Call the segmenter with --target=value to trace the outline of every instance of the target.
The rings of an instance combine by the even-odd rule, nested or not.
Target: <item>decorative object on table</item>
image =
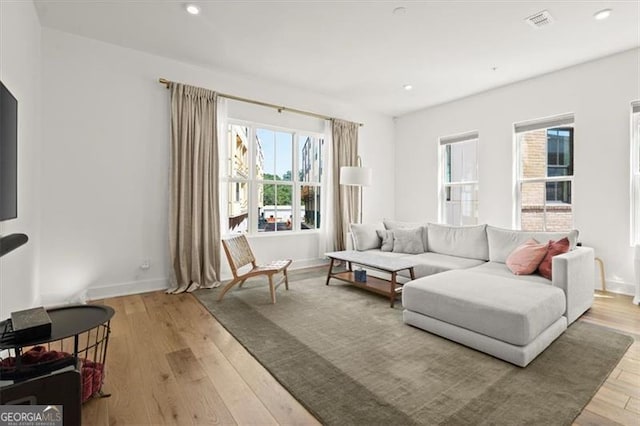
[[[355,277],[355,281],[365,283],[367,280],[367,275],[366,270],[362,269],[358,269],[354,271]]]
[[[13,312],[11,314],[11,325],[14,335],[15,342],[21,342],[48,337],[51,333],[51,320],[44,307],[38,307],[25,310]]]
[[[358,155],[357,160],[358,166],[343,166],[340,170],[340,185],[354,186],[358,187],[359,203],[360,207],[359,212],[359,223],[362,223],[363,211],[363,187],[371,185],[372,177],[372,169],[367,167],[363,167],[361,157]]]

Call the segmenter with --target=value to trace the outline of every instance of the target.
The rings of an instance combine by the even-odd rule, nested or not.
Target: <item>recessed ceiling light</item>
[[[194,15],[198,15],[200,12],[200,8],[197,6],[193,4],[187,4],[185,7],[186,11],[190,14]]]
[[[404,7],[397,7],[391,12],[395,15],[404,15],[406,12],[406,8]]]
[[[409,91],[413,89],[413,86],[409,84],[406,84],[402,86],[405,91]]]
[[[604,9],[597,12],[593,15],[596,20],[603,20],[607,18],[611,15],[612,9]]]

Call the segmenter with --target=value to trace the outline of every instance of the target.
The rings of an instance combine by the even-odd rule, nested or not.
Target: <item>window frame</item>
[[[640,245],[640,100],[631,103],[630,126],[630,202],[630,246]]]
[[[452,224],[447,223],[447,217],[446,213],[447,203],[447,188],[462,187],[468,185],[475,185],[475,194],[479,194],[479,131],[472,131],[455,135],[443,136],[438,139],[438,170],[438,223],[454,226],[473,225],[473,224],[456,223]],[[476,179],[467,181],[447,182],[446,178],[447,166],[450,162],[450,158],[447,154],[447,147],[452,145],[471,142],[475,143],[476,156],[475,161],[475,173]],[[479,224],[479,199],[476,201],[475,224]]]
[[[527,122],[519,123],[515,123],[513,127],[514,159],[514,201],[513,228],[518,230],[522,229],[522,184],[529,183],[545,183],[544,191],[543,220],[543,228],[541,232],[547,232],[547,207],[550,203],[547,200],[547,191],[546,184],[554,182],[570,182],[571,192],[571,227],[573,230],[575,222],[574,213],[575,198],[574,200],[575,156],[575,115],[570,113]],[[548,160],[548,129],[561,128],[571,128],[571,155],[572,157],[570,170],[572,174],[564,176],[548,176],[549,165]],[[547,137],[544,145],[545,149],[545,177],[539,177],[527,178],[523,177],[522,156],[522,136],[528,132],[544,130]],[[558,202],[550,202],[553,204]]]
[[[298,234],[307,235],[321,232],[322,221],[320,227],[303,230],[301,226],[301,209],[296,200],[300,200],[303,186],[312,186],[320,188],[320,193],[325,190],[326,182],[326,176],[324,176],[326,161],[326,149],[323,149],[323,144],[326,140],[326,135],[321,132],[297,129],[262,123],[245,119],[227,118],[225,122],[224,160],[226,165],[221,168],[220,189],[225,196],[221,208],[221,220],[224,237],[242,233],[252,237],[267,237]],[[257,179],[256,161],[257,149],[256,138],[258,129],[292,134],[292,180]],[[292,223],[292,230],[278,231],[276,226],[273,232],[260,232],[257,214],[259,205],[259,191],[260,185],[290,186],[292,203],[291,209]],[[230,200],[228,194],[230,183],[246,183],[248,187],[248,203],[247,228],[246,232],[229,232],[229,212]],[[246,178],[231,175],[233,158],[229,150],[229,128],[234,125],[246,127],[248,131],[248,162],[249,172]],[[300,144],[304,144],[306,137],[314,137],[319,145],[323,173],[318,181],[301,181],[297,173],[301,162],[299,156]]]

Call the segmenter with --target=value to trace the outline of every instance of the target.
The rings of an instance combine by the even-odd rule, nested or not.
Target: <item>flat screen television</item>
[[[5,86],[1,81],[0,84],[0,221],[17,218],[17,125],[18,103],[16,99]]]

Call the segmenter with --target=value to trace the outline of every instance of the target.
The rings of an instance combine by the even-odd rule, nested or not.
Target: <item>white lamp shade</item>
[[[363,186],[367,186],[371,185],[372,177],[372,169],[367,167],[351,167],[345,166],[340,169],[340,185]]]

